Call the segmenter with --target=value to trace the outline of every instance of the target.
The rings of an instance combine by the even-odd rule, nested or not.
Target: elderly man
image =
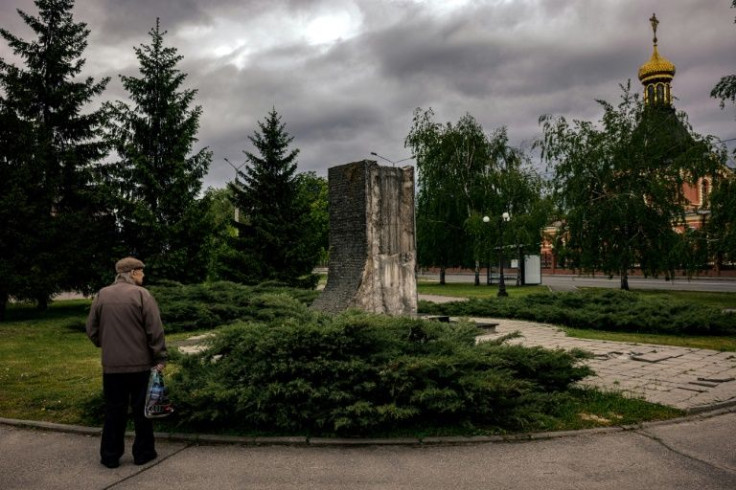
[[[135,438],[132,450],[135,465],[141,465],[157,458],[152,422],[144,416],[144,407],[149,375],[152,367],[162,370],[166,361],[166,348],[164,332],[157,303],[150,293],[142,287],[144,262],[132,257],[126,257],[116,263],[117,276],[114,283],[100,290],[93,301],[86,325],[87,335],[94,344],[102,349],[103,387],[105,403],[105,416],[100,450],[101,464],[109,468],[118,467],[120,458],[124,453],[124,438],[127,421],[128,405],[132,407],[135,431]]]

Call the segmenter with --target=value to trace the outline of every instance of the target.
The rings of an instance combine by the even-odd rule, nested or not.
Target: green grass
[[[736,293],[722,292],[675,291],[648,290],[637,290],[637,294],[649,297],[663,297],[677,299],[722,309],[736,309]]]
[[[631,333],[621,332],[610,332],[566,327],[562,327],[568,336],[583,339],[600,340],[633,343],[655,344],[702,349],[706,349],[732,352],[736,351],[736,337],[690,336],[684,336],[657,334]]]
[[[603,392],[586,388],[572,390],[572,399],[562,407],[561,414],[557,420],[551,421],[546,430],[576,430],[609,426],[631,425],[653,420],[665,420],[684,415],[680,410],[662,405],[649,403],[639,399],[623,397],[617,393],[609,392]]]
[[[9,309],[7,322],[0,323],[0,385],[0,417],[84,425],[99,425],[100,421],[89,408],[99,404],[101,392],[101,372],[98,349],[91,344],[84,333],[84,323],[89,305],[88,300],[54,302],[46,313],[39,313],[29,307],[14,305]],[[567,430],[633,423],[649,420],[661,420],[683,415],[680,411],[638,400],[626,399],[616,394],[605,394],[586,389],[573,391],[572,396],[565,406],[563,417],[541,421],[527,430]],[[409,434],[380,434],[384,436],[410,435],[420,437],[447,435],[470,435],[499,433],[496,428],[476,429],[471,433],[461,427],[455,429],[422,427]],[[199,332],[186,332],[166,336],[170,345]],[[174,427],[175,419],[158,424],[161,428],[187,432],[187,427]],[[173,362],[166,372],[171,374],[178,368]]]
[[[40,314],[28,307],[13,305],[8,312],[8,321],[0,324],[0,358],[4,360],[0,366],[0,414],[4,417],[66,423],[82,423],[81,410],[82,404],[101,389],[100,353],[83,332],[89,301],[77,300],[54,303],[46,313]]]

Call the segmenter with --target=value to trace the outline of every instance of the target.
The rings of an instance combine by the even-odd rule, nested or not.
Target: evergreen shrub
[[[736,315],[711,307],[677,300],[642,296],[630,291],[614,290],[584,290],[576,292],[555,292],[516,297],[473,299],[467,301],[438,304],[420,301],[420,312],[438,315],[465,316],[478,316],[522,319],[578,328],[608,331],[719,336],[736,334]]]
[[[167,281],[149,288],[159,304],[166,333],[206,329],[210,329],[240,320],[267,320],[282,316],[288,316],[294,314],[294,304],[310,304],[320,292],[317,291],[286,287],[277,283],[266,283],[254,286],[247,286],[225,281],[209,283],[185,285],[175,282]]]
[[[208,348],[199,354],[178,356],[178,368],[169,381],[181,423],[189,427],[211,430],[235,429],[256,432],[316,435],[361,435],[427,427],[499,428],[503,430],[523,430],[553,413],[570,385],[593,372],[578,363],[585,354],[506,345],[501,341],[476,344],[477,327],[469,323],[443,323],[413,318],[400,318],[349,312],[333,316],[311,310],[291,297],[270,297],[266,302],[292,314],[239,322],[216,331],[208,341]]]

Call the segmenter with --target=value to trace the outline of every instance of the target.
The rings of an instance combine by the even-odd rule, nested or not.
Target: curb
[[[155,437],[159,440],[204,445],[278,446],[314,447],[312,448],[329,447],[400,446],[446,446],[528,442],[584,436],[593,436],[624,432],[634,432],[639,430],[702,420],[730,413],[736,413],[736,402],[729,402],[718,406],[706,407],[682,417],[661,421],[643,422],[639,424],[564,431],[482,436],[443,436],[419,438],[336,438],[300,436],[286,437],[229,436],[208,434],[155,432]],[[20,428],[35,429],[90,436],[100,436],[101,428],[36,421],[4,418],[0,417],[0,424]],[[125,436],[132,437],[135,433],[128,431]]]
[[[726,401],[720,402],[716,402],[712,404],[703,406],[694,407],[684,410],[688,416],[695,416],[704,413],[708,413],[714,411],[721,411],[719,410],[732,411],[727,409],[729,409],[736,406],[736,399],[731,399]]]

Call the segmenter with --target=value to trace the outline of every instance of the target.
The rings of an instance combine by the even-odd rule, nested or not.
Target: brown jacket
[[[93,302],[86,324],[87,335],[95,345],[102,348],[102,364],[104,373],[124,373],[145,371],[159,363],[165,362],[167,353],[162,323],[158,306],[154,298],[146,289],[128,281],[125,277],[119,276],[115,283],[100,290]]]

